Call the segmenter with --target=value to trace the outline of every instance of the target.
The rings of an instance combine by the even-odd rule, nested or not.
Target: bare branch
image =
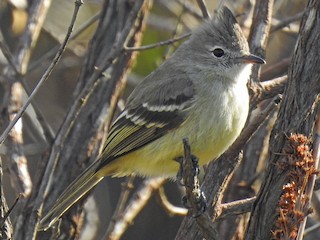
[[[21,194],[19,194],[17,198],[16,198],[14,202],[10,208],[6,213],[2,219],[1,217],[0,224],[0,229],[3,229],[3,227],[5,223],[10,215],[12,211],[15,207],[19,200],[23,195]]]
[[[133,57],[132,52],[125,52],[123,48],[125,42],[128,42],[129,46],[134,46],[140,43],[141,39],[140,34],[144,25],[145,16],[150,8],[149,1],[138,0],[122,9],[126,12],[120,15],[115,9],[120,9],[127,2],[123,1],[112,0],[104,2],[99,23],[92,40],[89,45],[88,54],[86,58],[74,92],[74,100],[56,137],[52,147],[47,165],[38,192],[33,201],[35,206],[41,206],[45,201],[45,207],[50,207],[55,199],[61,194],[62,190],[94,160],[97,158],[103,137],[112,119],[120,95],[126,82],[126,75]],[[61,228],[62,234],[66,234],[72,237],[72,233],[80,231],[82,225],[81,222],[82,201],[67,213],[63,219]],[[69,174],[65,174],[65,168],[70,168]],[[71,221],[75,215],[78,216],[75,221]],[[39,211],[37,208],[33,208],[33,212]],[[110,31],[108,35],[104,33]]]
[[[287,73],[289,65],[292,59],[292,57],[287,57],[289,58],[285,58],[269,66],[266,66],[264,70],[261,73],[260,77],[261,81],[263,81],[277,77]]]
[[[319,112],[316,120],[314,130],[313,151],[312,156],[314,161],[314,165],[313,166],[315,170],[317,170],[319,165],[320,153],[320,112]],[[311,206],[311,202],[310,202],[314,189],[316,177],[316,174],[312,174],[308,179],[307,186],[306,184],[305,194],[307,198],[308,199],[306,208],[310,208]],[[303,221],[300,225],[298,233],[297,240],[302,240],[304,235],[305,228],[307,220],[307,216],[305,216]]]
[[[286,169],[279,168],[278,164],[283,160],[284,156],[280,154],[288,140],[288,136],[292,133],[301,133],[308,137],[311,135],[316,115],[319,110],[319,98],[320,86],[318,81],[320,77],[319,67],[319,51],[320,47],[318,39],[319,26],[317,22],[319,16],[320,2],[316,0],[309,0],[309,2],[302,20],[299,36],[291,64],[288,73],[288,83],[283,94],[283,98],[276,123],[270,137],[270,147],[268,163],[263,183],[258,193],[256,202],[253,208],[248,226],[246,239],[270,239],[272,231],[274,227],[279,207],[279,200],[283,192],[283,187],[288,183],[288,179],[290,172]]]
[[[256,1],[253,16],[252,25],[250,31],[249,40],[249,44],[251,52],[255,54],[264,58],[265,56],[265,51],[269,35],[269,31],[271,26],[272,11],[273,5],[274,0],[266,0],[262,1]],[[260,65],[254,65],[251,76],[253,80],[257,80],[259,75]]]
[[[304,233],[304,237],[308,236],[308,235],[317,230],[319,230],[320,227],[320,223],[317,223],[312,226],[306,229]]]
[[[137,47],[132,47],[124,46],[124,49],[127,51],[142,51],[158,47],[173,44],[175,42],[182,40],[190,36],[191,34],[192,33],[188,33],[181,35],[181,36],[170,39],[156,43],[148,45]]]
[[[250,212],[256,198],[257,197],[253,197],[251,198],[243,199],[231,202],[218,205],[216,209],[219,209],[220,207],[220,210],[216,210],[222,212],[218,215],[217,220],[221,220],[229,216],[244,214],[245,213]]]
[[[4,195],[3,186],[3,176],[2,159],[0,159],[0,219],[4,219],[3,224],[1,221],[0,236],[4,239],[12,239],[13,231],[12,223],[11,222],[9,218],[5,218],[5,216],[9,209],[8,208],[6,199]]]
[[[27,100],[21,108],[17,113],[14,118],[10,123],[3,133],[1,134],[0,139],[0,146],[4,141],[13,127],[21,117],[31,102],[33,98],[39,90],[42,85],[49,77],[52,71],[56,65],[59,61],[66,47],[66,45],[70,37],[70,35],[73,29],[74,25],[79,9],[81,5],[81,1],[75,0],[76,5],[75,10],[67,33],[65,38],[58,52],[50,65],[44,74],[41,78],[36,86],[30,95]]]
[[[150,199],[152,195],[167,179],[161,177],[155,178],[145,180],[140,190],[133,195],[132,199],[127,206],[119,218],[114,225],[114,227],[109,235],[104,237],[104,239],[112,240],[116,240],[120,239],[123,234],[126,230],[130,224],[135,218],[137,215],[144,207]]]
[[[227,151],[216,160],[214,162],[210,163],[203,181],[202,185],[202,189],[207,197],[207,200],[209,208],[208,211],[214,211],[215,205],[220,204],[222,196],[224,190],[226,185],[230,179],[235,168],[240,162],[240,158],[238,158],[239,153],[243,147],[246,143],[257,130],[261,125],[267,118],[269,114],[275,110],[276,104],[272,100],[269,105],[261,112],[254,117],[247,125],[243,130],[241,134],[238,138]],[[189,239],[199,239],[202,237],[202,233],[198,229],[193,219],[185,218],[181,225],[176,238],[179,239],[186,239],[187,235]],[[213,213],[213,222],[218,214]],[[216,176],[213,182],[212,176]]]
[[[206,5],[205,1],[203,0],[197,0],[197,3],[202,13],[204,18],[206,19],[210,19],[211,17]]]
[[[18,70],[16,62],[13,56],[5,42],[1,30],[0,32],[0,48],[7,61],[14,72],[17,76],[20,76],[20,72]]]
[[[170,216],[176,215],[177,216],[186,216],[188,212],[189,211],[185,208],[183,208],[175,206],[167,199],[165,191],[163,186],[159,187],[159,188],[157,192],[159,197],[159,201],[162,206]]]
[[[200,20],[201,19],[203,19],[203,15],[201,15],[200,11],[196,7],[195,5],[188,1],[178,0],[176,0],[186,11],[196,18]]]
[[[271,27],[270,33],[274,33],[276,31],[280,30],[285,27],[289,25],[291,23],[297,21],[301,19],[304,13],[304,11],[300,12],[295,15],[282,20],[278,23],[275,25]]]
[[[108,227],[104,235],[105,237],[102,239],[106,239],[111,233],[114,229],[118,218],[119,219],[124,211],[126,204],[127,204],[129,195],[133,188],[133,181],[135,177],[133,176],[129,176],[123,184],[122,182],[122,191],[120,197],[113,215]]]
[[[0,139],[0,143],[4,143],[3,142],[10,131],[15,124],[20,118],[32,100],[32,99],[38,91],[44,82],[47,80],[51,73],[54,68],[60,59],[68,41],[74,25],[79,9],[82,4],[82,0],[76,0],[75,2],[75,6],[71,22],[68,31],[64,40],[60,48],[53,61],[42,77],[22,108],[19,111],[1,136]],[[35,216],[29,223],[27,232],[25,237],[28,239],[32,239],[36,234],[36,225],[38,220]],[[35,201],[33,206],[34,210],[34,212],[37,212],[40,207],[43,201],[39,202]],[[17,233],[19,232],[18,230]]]
[[[71,33],[69,40],[70,41],[76,38],[83,32],[99,19],[101,12],[100,12],[96,14],[89,19],[83,24],[78,28]],[[28,70],[28,72],[30,72],[37,68],[39,64],[50,58],[55,55],[57,51],[58,51],[60,46],[56,46],[49,51],[43,55],[38,59],[30,64]]]
[[[184,149],[184,154],[182,166],[182,173],[183,181],[186,190],[186,194],[187,204],[189,208],[188,215],[194,218],[198,225],[202,231],[203,236],[207,239],[219,239],[218,234],[216,230],[213,225],[208,213],[205,211],[206,207],[202,204],[206,204],[205,199],[201,190],[198,177],[198,169],[197,163],[195,166],[195,161],[199,161],[194,157],[197,157],[192,155],[189,143],[187,139],[183,139]],[[178,237],[175,239],[179,239]]]
[[[260,82],[252,82],[249,87],[250,94],[251,98],[251,108],[253,108],[260,102],[264,100],[272,98],[278,95],[279,94],[283,93],[284,88],[288,78],[286,74],[285,76],[279,77],[268,81]]]
[[[29,13],[31,17],[30,17],[28,21],[27,28],[21,39],[19,48],[17,52],[17,61],[20,67],[19,72],[24,76],[27,71],[27,66],[28,66],[32,51],[38,39],[44,20],[49,7],[51,3],[51,0],[42,0],[35,3],[31,9],[33,11]]]

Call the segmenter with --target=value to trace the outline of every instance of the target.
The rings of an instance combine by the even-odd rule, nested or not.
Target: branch
[[[211,17],[206,5],[205,1],[203,0],[197,0],[197,3],[201,11],[204,18],[206,19],[210,19]]]
[[[279,199],[283,192],[283,188],[288,182],[289,172],[285,169],[278,168],[278,164],[286,157],[282,153],[285,145],[291,133],[300,133],[309,136],[311,135],[315,117],[319,110],[318,103],[320,88],[319,82],[320,76],[319,67],[320,63],[319,54],[320,44],[318,40],[319,25],[317,23],[320,13],[320,2],[316,0],[309,0],[307,9],[302,20],[298,41],[288,73],[288,84],[286,85],[277,119],[270,138],[269,164],[265,172],[265,177],[255,203],[247,229],[246,240],[255,239],[270,239],[272,230],[274,229],[279,207]]]
[[[256,199],[256,197],[250,197],[252,198],[248,198],[235,201],[218,205],[217,206],[215,209],[216,212],[217,210],[218,215],[216,219],[217,220],[221,220],[227,217],[231,216],[238,215],[250,212],[254,203]]]
[[[265,80],[274,78],[288,73],[288,68],[292,59],[292,57],[287,57],[289,58],[285,58],[269,66],[266,66],[262,72],[261,73],[260,77],[261,81],[265,81]]]
[[[76,0],[75,2],[75,6],[71,22],[68,31],[64,40],[60,48],[53,61],[40,80],[22,108],[19,111],[1,136],[0,139],[0,145],[4,141],[10,131],[15,124],[20,118],[32,100],[35,95],[38,91],[44,82],[47,80],[51,73],[54,68],[60,59],[65,49],[71,33],[73,29],[75,21],[76,20],[79,9],[82,4],[82,0]],[[35,217],[29,222],[28,227],[28,229],[25,236],[26,239],[32,239],[36,234],[36,225],[38,221],[39,220]],[[40,209],[42,202],[36,201],[35,200],[33,207],[33,212],[38,212],[38,209]],[[41,193],[45,189],[41,189],[40,188],[39,193]],[[17,228],[17,233],[19,233],[18,229],[20,228]],[[20,227],[24,227],[22,224]]]
[[[178,0],[176,0],[183,8],[185,10],[189,13],[196,18],[200,20],[203,19],[203,15],[201,15],[200,11],[196,7],[195,5],[188,1]]]
[[[250,31],[249,40],[249,44],[251,52],[265,59],[265,51],[269,35],[269,31],[271,26],[272,11],[273,5],[274,0],[264,0],[262,1],[256,1],[253,16],[252,23]],[[257,65],[253,66],[252,72],[251,79],[257,80],[259,75],[260,65],[255,64]]]
[[[301,19],[304,13],[304,11],[300,12],[293,16],[291,16],[287,18],[282,20],[278,23],[275,25],[271,27],[270,32],[270,33],[274,33],[274,32],[282,29],[287,26],[291,23],[297,21]]]
[[[170,202],[167,198],[165,193],[164,188],[162,185],[158,190],[157,193],[158,193],[159,201],[162,206],[170,216],[186,216],[188,212],[189,211],[185,208],[183,208],[175,206],[172,204]]]
[[[106,239],[111,233],[114,229],[118,218],[119,219],[124,211],[125,211],[125,207],[127,203],[129,195],[133,188],[133,184],[134,176],[129,176],[126,181],[127,182],[122,183],[122,191],[118,202],[114,212],[112,218],[106,231],[104,235],[105,237],[102,239]]]
[[[31,177],[30,177],[27,164],[27,160],[22,149],[23,141],[23,133],[22,135],[23,125],[21,117],[16,117],[16,113],[21,106],[23,101],[23,90],[21,85],[19,82],[24,74],[30,59],[31,52],[37,41],[47,11],[50,5],[51,0],[44,0],[40,1],[37,1],[32,4],[29,9],[29,16],[25,31],[18,41],[16,54],[8,56],[11,67],[5,75],[6,81],[5,83],[6,93],[3,100],[6,104],[3,105],[7,108],[2,113],[5,120],[3,121],[5,126],[10,121],[12,127],[6,129],[2,136],[5,136],[0,144],[2,144],[4,140],[8,135],[11,129],[12,130],[7,142],[7,149],[6,156],[9,161],[8,165],[10,170],[12,183],[15,187],[15,191],[22,194],[26,197],[31,193],[32,185]],[[3,46],[3,51],[8,51],[7,47]],[[17,120],[13,121],[14,117]]]
[[[10,66],[13,71],[14,71],[15,75],[20,76],[20,72],[18,70],[16,62],[4,40],[2,32],[0,30],[0,48],[3,54]]]
[[[100,12],[96,14],[89,19],[83,24],[78,28],[73,31],[70,36],[69,41],[70,41],[76,38],[94,23],[98,20],[101,14],[101,12]],[[37,68],[40,63],[45,62],[46,59],[49,59],[56,54],[59,49],[60,46],[58,45],[54,47],[49,51],[43,55],[41,56],[35,61],[31,63],[28,69],[28,72],[30,72]]]
[[[27,66],[28,66],[32,51],[35,46],[39,36],[47,12],[51,3],[51,0],[40,0],[42,1],[37,1],[32,4],[31,10],[29,13],[31,17],[28,19],[28,23],[25,31],[19,43],[20,45],[17,52],[17,61],[19,64],[19,72],[24,76],[27,71]]]
[[[108,235],[103,237],[103,239],[116,240],[120,239],[129,226],[133,221],[137,215],[145,206],[150,199],[152,195],[167,179],[160,177],[158,178],[154,178],[145,180],[140,190],[133,195],[130,202],[122,213],[116,221],[112,230]]]
[[[289,76],[285,75],[274,79],[262,82],[252,82],[249,87],[250,97],[251,95],[250,101],[251,99],[251,106],[249,107],[253,108],[259,103],[264,100],[268,99],[273,98],[279,94],[282,94],[286,85],[288,77]]]
[[[220,204],[223,192],[235,168],[240,162],[240,158],[238,158],[239,153],[243,147],[259,127],[267,118],[268,115],[276,109],[276,105],[272,100],[269,105],[252,119],[243,130],[241,134],[238,138],[233,144],[226,152],[213,162],[209,164],[208,168],[205,175],[202,185],[202,189],[207,197],[207,202],[209,207],[208,211],[210,212],[214,211],[215,204]],[[202,232],[200,232],[194,220],[189,218],[185,218],[182,223],[175,239],[199,239],[203,237]],[[213,213],[213,222],[217,215]],[[215,176],[213,181],[212,176]]]
[[[192,156],[192,155],[189,143],[187,139],[183,139],[184,149],[184,154],[182,166],[182,172],[183,182],[185,186],[187,203],[189,208],[188,215],[194,218],[201,230],[203,235],[207,239],[219,239],[216,231],[208,214],[205,210],[206,207],[203,206],[205,199],[201,190],[199,181],[198,176],[198,171],[199,165],[195,166],[195,161],[199,161],[194,159],[197,156]],[[179,239],[178,237],[175,239]]]
[[[12,211],[16,206],[18,202],[22,196],[22,194],[19,194],[17,198],[15,200],[11,207],[8,210],[2,218],[1,216],[0,225],[0,229],[4,229],[3,228],[7,220],[12,212]]]
[[[13,231],[12,223],[11,222],[9,218],[5,218],[6,213],[8,212],[8,208],[6,199],[4,195],[3,186],[3,174],[2,159],[0,159],[0,217],[1,221],[0,236],[4,239],[12,239]]]
[[[312,155],[314,162],[313,169],[317,171],[318,171],[319,162],[320,156],[320,112],[318,112],[317,118],[315,124],[314,130],[313,151]],[[311,208],[311,199],[314,189],[316,177],[315,173],[308,178],[308,180],[305,191],[305,195],[308,200],[307,201],[306,208],[309,209]],[[299,228],[297,240],[302,240],[304,235],[305,228],[307,220],[307,216],[305,216],[303,222],[301,223]]]
[[[134,46],[140,43],[141,39],[141,32],[144,25],[145,16],[149,9],[149,1],[138,0],[131,5],[127,5],[125,1],[110,0],[104,2],[98,27],[89,45],[88,53],[83,65],[81,73],[74,91],[74,100],[56,136],[55,141],[52,147],[46,168],[40,184],[40,189],[32,201],[37,204],[41,204],[45,203],[45,209],[49,208],[58,197],[66,186],[88,166],[97,157],[105,133],[112,119],[120,95],[126,82],[126,75],[131,66],[131,62],[134,56],[131,52],[125,52],[123,48],[126,41],[129,46]],[[80,201],[78,205],[68,211],[62,221],[61,229],[62,233],[72,237],[72,233],[81,231],[81,216],[72,221],[75,215],[79,216],[82,210],[83,201]],[[119,14],[118,9],[123,9],[124,13]],[[64,174],[66,169],[69,169],[68,174]],[[39,210],[34,207],[33,212]],[[104,33],[109,31],[109,35]]]
[[[129,51],[142,51],[147,50],[158,47],[163,46],[169,45],[174,43],[175,42],[182,40],[190,36],[191,34],[192,33],[187,33],[178,37],[172,38],[167,40],[152,44],[138,47],[132,47],[124,46],[124,50]]]
[[[75,0],[75,8],[69,28],[65,38],[60,48],[52,62],[44,74],[41,78],[36,86],[30,95],[25,103],[17,113],[13,119],[5,130],[0,137],[0,146],[4,141],[13,127],[21,117],[31,102],[33,98],[39,90],[42,85],[49,77],[52,71],[61,58],[62,54],[64,51],[68,42],[71,33],[73,29],[76,18],[80,7],[83,1],[79,0]]]

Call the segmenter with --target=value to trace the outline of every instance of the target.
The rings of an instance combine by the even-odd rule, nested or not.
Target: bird
[[[206,21],[193,31],[189,39],[180,45],[170,58],[163,63],[136,86],[128,98],[124,109],[114,121],[111,126],[99,157],[66,188],[48,212],[40,221],[38,230],[48,230],[74,204],[106,176],[113,176],[120,177],[135,174],[145,177],[160,176],[174,178],[179,170],[179,163],[175,160],[183,156],[183,148],[182,139],[188,138],[193,153],[199,160],[199,165],[203,165],[220,156],[237,139],[245,124],[249,109],[249,98],[247,86],[253,64],[264,64],[265,60],[255,55],[250,53],[248,43],[231,11],[226,7],[222,7],[214,14],[213,18]]]

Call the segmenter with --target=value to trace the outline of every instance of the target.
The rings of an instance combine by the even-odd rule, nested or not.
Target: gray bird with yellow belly
[[[183,155],[183,149],[182,138],[188,138],[194,155],[198,157],[200,166],[222,155],[239,135],[245,124],[249,107],[249,97],[246,85],[251,73],[251,67],[253,63],[264,64],[264,60],[250,53],[247,41],[230,10],[224,6],[209,20],[193,32],[190,38],[179,47],[172,56],[157,69],[149,75],[137,86],[128,99],[125,109],[113,123],[110,130],[102,152],[97,160],[67,187],[51,209],[40,222],[39,229],[45,230],[50,227],[76,202],[106,176],[125,176],[133,173],[143,176],[159,176],[174,177],[179,169],[179,164],[176,160]]]

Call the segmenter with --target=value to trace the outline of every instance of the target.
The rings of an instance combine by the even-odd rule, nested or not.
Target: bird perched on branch
[[[244,126],[248,114],[249,102],[248,90],[246,85],[251,73],[252,63],[265,64],[263,59],[250,53],[247,41],[230,10],[223,6],[212,18],[194,31],[190,38],[179,47],[172,56],[157,69],[145,78],[134,90],[129,97],[125,108],[112,125],[102,151],[98,159],[92,164],[68,186],[41,221],[39,229],[48,229],[76,202],[106,176],[125,176],[134,173],[143,176],[161,176],[174,177],[179,169],[179,163],[175,160],[183,156],[183,149],[182,138],[188,138],[194,155],[198,157],[200,166],[205,164],[221,155],[237,138]]]

